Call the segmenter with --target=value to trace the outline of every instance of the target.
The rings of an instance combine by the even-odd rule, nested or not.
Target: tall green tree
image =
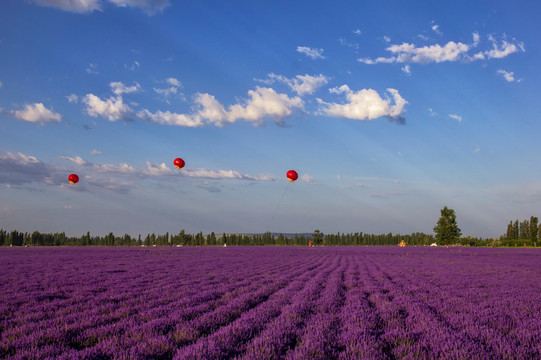
[[[525,220],[521,222],[520,221],[519,227],[520,239],[530,239],[530,224],[529,220]]]
[[[436,241],[442,245],[453,244],[459,241],[461,235],[461,231],[457,224],[455,211],[445,206],[441,211],[441,215],[434,229]]]
[[[314,245],[321,245],[323,244],[324,234],[318,229],[316,229],[313,234],[312,237],[313,246]]]
[[[534,216],[531,216],[530,221],[530,239],[535,242],[537,241],[538,237],[538,218]]]

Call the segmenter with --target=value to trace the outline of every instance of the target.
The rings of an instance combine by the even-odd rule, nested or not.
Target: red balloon
[[[174,159],[174,166],[178,168],[179,170],[183,168],[185,165],[185,163],[183,159],[181,158],[178,158]]]
[[[78,175],[74,174],[70,174],[68,177],[68,181],[72,184],[78,183],[79,179]]]
[[[298,175],[296,171],[294,170],[289,170],[287,173],[287,177],[289,181],[293,182],[298,179]]]

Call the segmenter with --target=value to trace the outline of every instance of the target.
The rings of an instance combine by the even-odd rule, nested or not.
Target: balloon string
[[[277,205],[271,218],[270,222],[267,227],[267,232],[269,232],[270,227],[272,224],[278,210],[282,202],[289,187],[289,183],[288,183],[285,188],[283,193]]]

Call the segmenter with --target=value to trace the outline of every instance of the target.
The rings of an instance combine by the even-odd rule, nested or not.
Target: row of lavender
[[[541,357],[541,253],[533,249],[508,250],[461,248],[446,249],[377,247],[295,248],[241,248],[29,248],[0,250],[0,358],[19,359],[228,359],[386,359],[405,358],[426,359],[439,358],[462,359],[528,359]]]

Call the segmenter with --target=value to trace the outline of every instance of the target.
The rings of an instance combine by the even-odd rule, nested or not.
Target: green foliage
[[[443,245],[447,245],[456,244],[459,240],[461,235],[461,231],[457,224],[456,219],[456,215],[453,209],[449,209],[446,205],[441,211],[441,215],[434,229],[436,240],[439,244]]]
[[[517,246],[522,245],[523,247],[525,242],[528,246],[535,246],[539,239],[539,235],[541,230],[541,225],[538,225],[538,218],[532,215],[529,220],[526,220],[519,222],[519,220],[511,221],[508,225],[506,234],[502,238],[502,246]],[[531,243],[532,245],[528,245]]]

